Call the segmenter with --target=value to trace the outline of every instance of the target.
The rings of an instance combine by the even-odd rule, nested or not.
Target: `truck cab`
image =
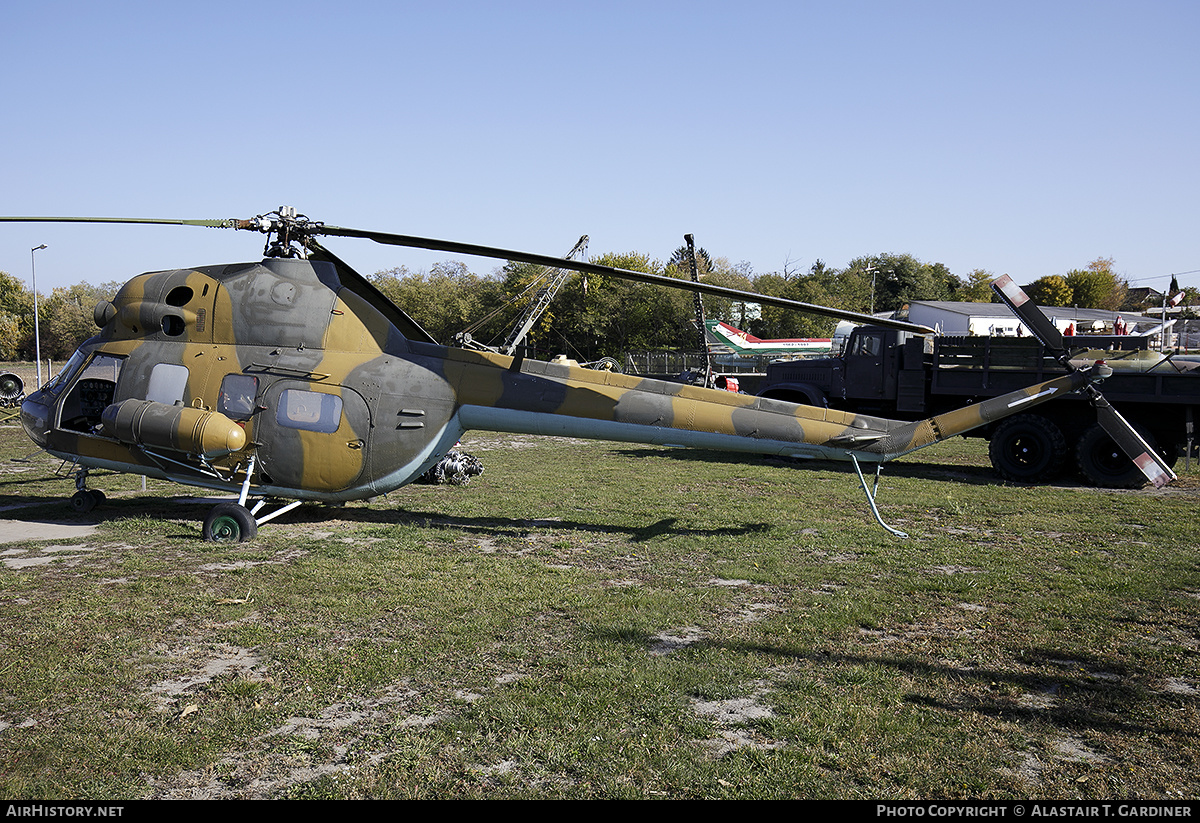
[[[849,408],[866,413],[893,414],[899,408],[917,412],[924,408],[924,374],[925,338],[911,333],[877,326],[859,326],[852,329],[840,353],[830,358],[808,358],[776,361],[768,364],[760,396],[825,407]]]

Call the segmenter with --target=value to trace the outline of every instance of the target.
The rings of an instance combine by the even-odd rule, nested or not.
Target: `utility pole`
[[[40,331],[38,305],[38,293],[36,283],[35,251],[48,248],[44,243],[31,249],[31,269],[34,304],[35,348],[35,355],[37,362],[37,385],[40,390],[42,386],[42,376],[40,352]]]

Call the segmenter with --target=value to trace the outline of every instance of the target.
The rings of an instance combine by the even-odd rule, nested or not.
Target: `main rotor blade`
[[[381,244],[418,248],[472,256],[509,260],[556,268],[567,268],[581,272],[686,290],[739,301],[764,304],[857,323],[890,327],[918,334],[933,334],[935,330],[926,326],[813,304],[705,283],[634,271],[545,255],[458,242],[332,226],[312,222],[294,223],[294,213],[290,222],[301,236],[326,235],[368,239]],[[267,232],[289,222],[288,218],[275,219],[271,216],[261,216],[251,219],[191,220],[149,218],[65,217],[0,217],[0,222],[44,222],[185,225]]]
[[[37,222],[143,224],[186,225],[220,228],[250,228],[251,221],[246,221],[234,219],[210,220],[195,220],[144,218],[73,217],[54,217],[46,216],[38,217],[0,216],[0,222]]]
[[[1117,410],[1096,390],[1089,393],[1097,414],[1097,421],[1114,442],[1155,487],[1162,487],[1176,478],[1175,474],[1158,453],[1149,445]]]
[[[614,277],[649,284],[689,290],[739,301],[766,304],[858,323],[885,326],[919,334],[932,334],[934,330],[925,326],[843,310],[711,284],[628,270],[582,261],[568,260],[558,257],[458,242],[322,225],[315,232],[327,235],[369,239],[381,244],[409,247],[480,257],[509,260],[556,268],[566,268],[585,273]]]
[[[1033,335],[1058,359],[1062,360],[1066,354],[1064,338],[1061,332],[1042,311],[1008,275],[1004,275],[992,282],[992,287],[995,292],[1030,330]]]

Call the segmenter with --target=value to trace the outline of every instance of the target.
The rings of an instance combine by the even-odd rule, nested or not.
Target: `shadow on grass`
[[[658,449],[624,448],[614,452],[628,457],[643,459],[655,457],[706,463],[716,462],[743,465],[753,465],[764,464],[789,467],[797,469],[855,475],[852,463],[832,460],[791,458],[772,455],[760,455],[687,449]],[[998,484],[1002,483],[989,467],[922,462],[904,458],[886,463],[882,475],[888,476],[953,479],[980,485]],[[863,471],[874,474],[874,464],[863,462]]]
[[[930,692],[904,694],[904,702],[957,717],[965,713],[984,715],[998,720],[1041,723],[1072,731],[1097,731],[1143,737],[1147,734],[1192,738],[1194,732],[1182,722],[1188,715],[1180,706],[1198,702],[1196,696],[1151,690],[1143,684],[1156,678],[1150,671],[1130,671],[1126,663],[1074,649],[1009,649],[1012,668],[964,668],[932,662],[905,655],[894,656],[805,651],[767,645],[730,642],[709,638],[689,643],[686,648],[769,656],[807,662],[820,672],[859,667],[879,668],[925,681]],[[657,639],[646,632],[611,627],[591,632],[595,639],[649,650]]]
[[[769,523],[752,523],[711,528],[679,528],[677,518],[665,518],[643,526],[634,526],[560,519],[523,519],[496,517],[464,517],[377,504],[366,506],[334,506],[311,502],[271,522],[280,525],[318,525],[335,520],[357,525],[412,526],[435,529],[452,529],[493,536],[523,537],[537,528],[605,535],[624,534],[635,543],[666,536],[735,537],[764,532],[776,527]],[[0,495],[0,518],[25,522],[65,525],[92,524],[131,516],[196,521],[196,530],[169,533],[172,538],[197,539],[202,524],[218,499],[141,496],[111,497],[101,506],[86,514],[76,514],[69,509],[68,498],[39,496],[27,497]]]
[[[1067,474],[1049,483],[1016,483],[999,478],[991,467],[960,465],[914,460],[908,456],[885,463],[881,474],[881,478],[911,478],[952,482],[978,486],[1049,486],[1065,488],[1084,487],[1082,483]],[[802,459],[768,455],[759,455],[686,449],[651,449],[628,448],[615,450],[616,454],[643,459],[656,457],[698,462],[717,462],[750,466],[761,464],[784,466],[797,469],[848,475],[857,480],[853,466],[850,462],[814,459]],[[862,463],[863,472],[871,479],[874,474],[874,464]]]
[[[665,518],[645,526],[627,526],[562,519],[523,519],[488,517],[466,517],[403,509],[355,507],[351,508],[326,510],[326,516],[352,522],[415,526],[427,528],[447,528],[493,536],[521,537],[527,535],[534,529],[548,529],[609,535],[626,534],[635,542],[641,542],[664,536],[733,537],[769,531],[775,525],[767,523],[756,523],[714,528],[679,528],[677,518]],[[307,516],[317,523],[324,519],[319,509],[312,509]]]

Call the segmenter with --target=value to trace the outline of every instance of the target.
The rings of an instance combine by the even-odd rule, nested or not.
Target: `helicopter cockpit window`
[[[290,428],[326,433],[334,432],[339,428],[342,409],[342,400],[338,395],[294,389],[287,389],[281,393],[276,415],[276,419],[279,425]]]
[[[218,403],[218,411],[236,420],[245,420],[250,418],[254,410],[254,403],[258,388],[258,380],[256,376],[241,374],[229,374],[222,381]]]
[[[62,403],[59,420],[61,428],[90,434],[98,429],[102,412],[113,400],[117,382],[124,359],[98,353],[83,369]]]
[[[87,356],[82,350],[76,350],[60,370],[42,389],[51,396],[57,396],[65,388]]]
[[[163,363],[159,363],[154,366],[151,372],[146,397],[150,401],[171,405],[183,400],[188,378],[188,370],[185,366]]]

